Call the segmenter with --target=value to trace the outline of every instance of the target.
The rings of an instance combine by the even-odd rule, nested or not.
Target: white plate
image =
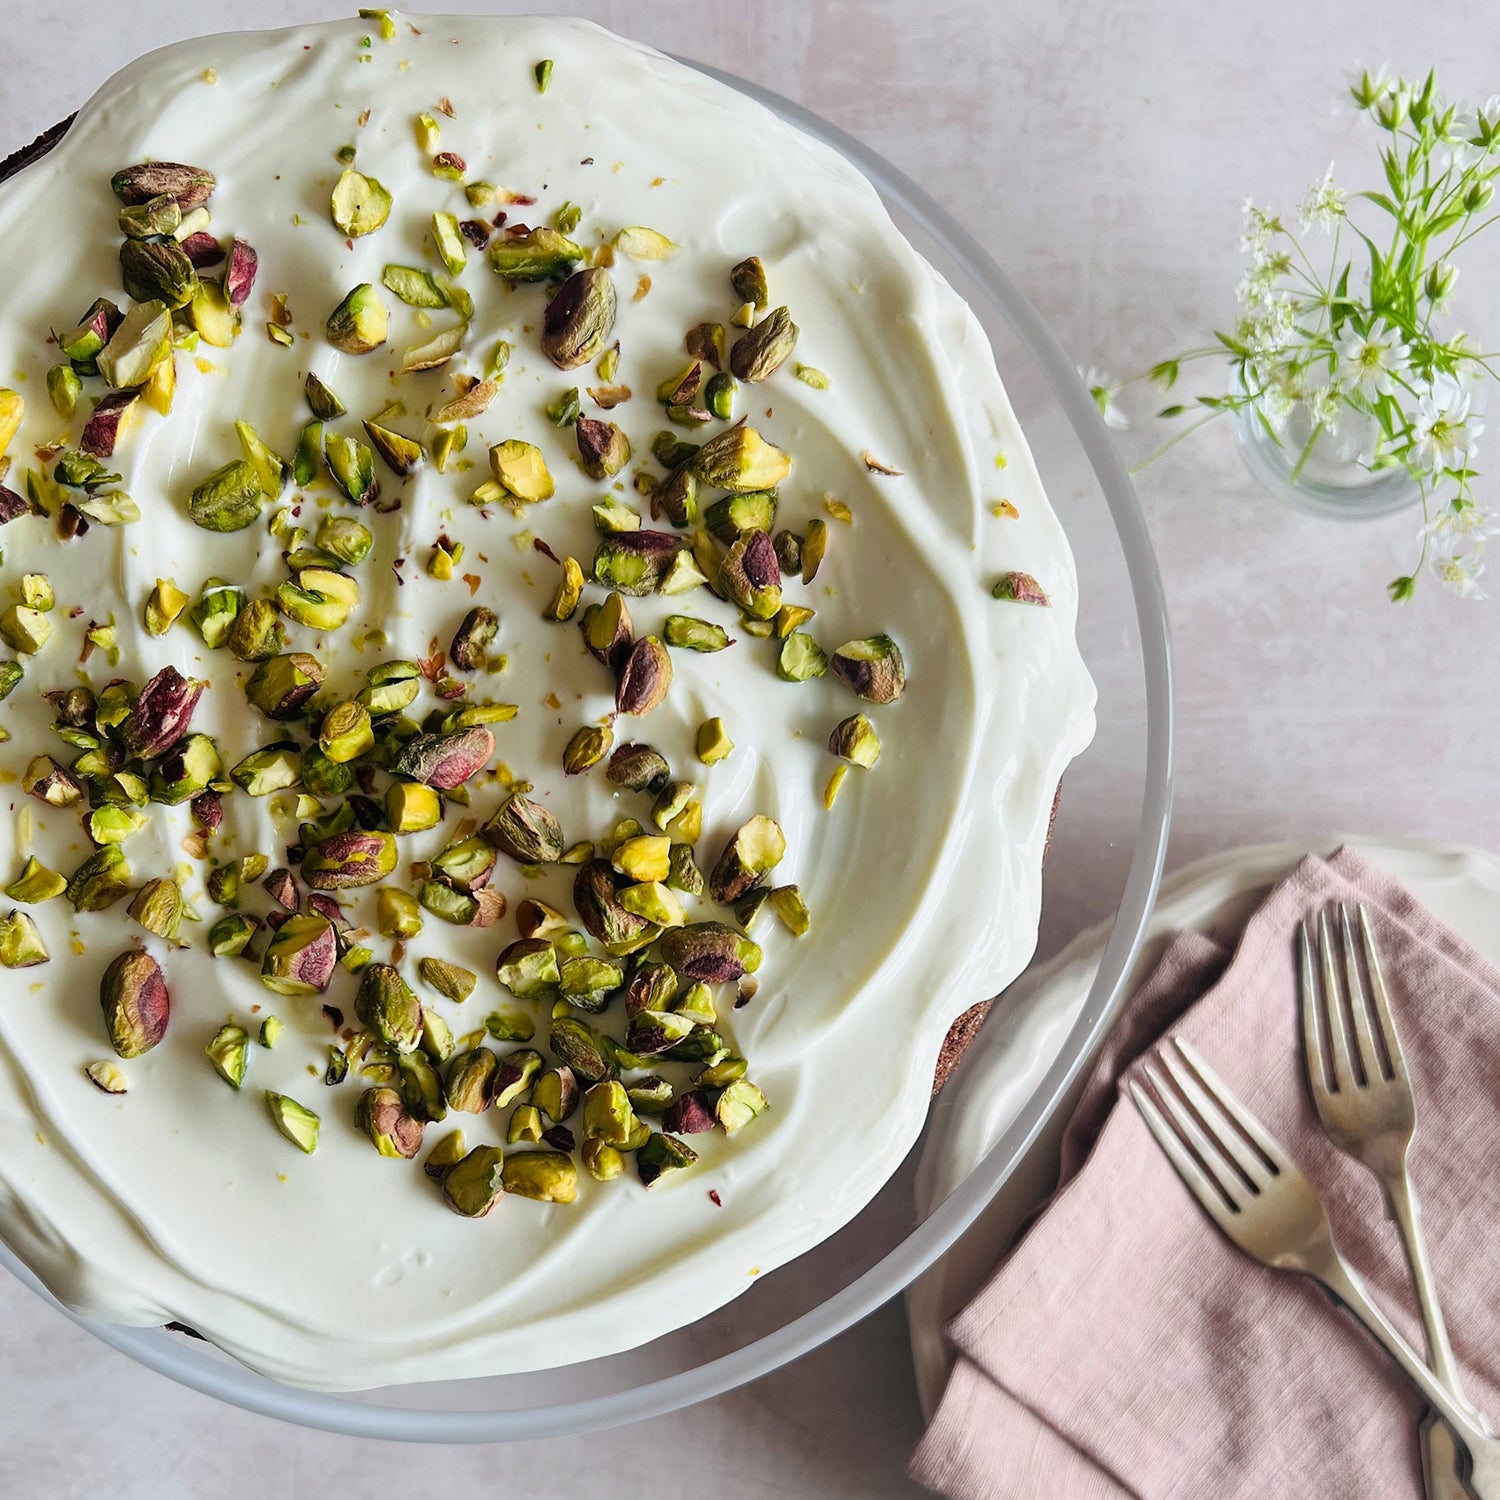
[[[1500,857],[1483,851],[1418,842],[1352,839],[1252,847],[1197,861],[1164,882],[1131,983],[1137,988],[1159,959],[1169,934],[1189,927],[1232,946],[1266,891],[1309,852],[1327,855],[1345,843],[1371,859],[1486,955],[1500,963]],[[1000,1136],[1055,1056],[1090,988],[1107,938],[1107,927],[1085,931],[1056,958],[1024,977],[1003,997],[1001,1013],[985,1028],[938,1099],[915,1183],[919,1211],[925,1215],[966,1177]],[[930,1419],[945,1387],[953,1357],[942,1326],[977,1293],[1006,1247],[1054,1186],[1058,1147],[1072,1107],[1059,1109],[1026,1160],[964,1237],[907,1292],[907,1306],[913,1357],[924,1416]]]

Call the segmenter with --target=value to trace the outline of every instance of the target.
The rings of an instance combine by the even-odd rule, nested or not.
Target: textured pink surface
[[[913,1476],[953,1499],[1212,1495],[1217,1500],[1263,1500],[1269,1496],[1377,1497],[1421,1494],[1415,1434],[1420,1405],[1371,1340],[1309,1281],[1255,1267],[1212,1227],[1119,1090],[1143,1051],[1166,1031],[1190,1039],[1297,1160],[1325,1197],[1340,1245],[1419,1348],[1421,1340],[1404,1260],[1374,1179],[1327,1143],[1310,1105],[1303,1073],[1292,935],[1297,920],[1333,900],[1369,901],[1422,1118],[1411,1164],[1424,1206],[1430,1252],[1465,1380],[1480,1406],[1492,1406],[1500,1384],[1492,1287],[1499,1255],[1490,1229],[1500,1211],[1500,1182],[1489,1169],[1499,1151],[1500,973],[1367,862],[1345,851],[1326,864],[1310,857],[1279,885],[1249,924],[1233,958],[1196,933],[1179,938],[1137,997],[1090,1082],[1064,1147],[1064,1187],[1006,1263],[949,1329],[961,1353],[957,1374],[913,1463]]]

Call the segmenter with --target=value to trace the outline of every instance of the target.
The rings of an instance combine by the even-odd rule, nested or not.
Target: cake
[[[844,159],[725,85],[580,21],[371,13],[353,21],[189,41],[131,64],[0,188],[0,509],[6,816],[0,823],[0,1237],[70,1307],[112,1322],[185,1325],[272,1378],[328,1390],[539,1369],[634,1347],[708,1313],[846,1223],[878,1191],[920,1132],[933,1076],[1034,948],[1048,819],[1063,769],[1092,734],[1093,689],[1075,645],[1076,575],[976,318],[893,227],[875,191]]]

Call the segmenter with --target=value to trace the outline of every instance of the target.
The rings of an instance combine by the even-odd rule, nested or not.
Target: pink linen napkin
[[[1020,1244],[948,1330],[961,1356],[937,1414],[910,1465],[913,1478],[952,1500],[1139,1500],[1421,1497],[1415,1430],[1421,1406],[1372,1339],[1308,1280],[1266,1270],[1241,1256],[1204,1216],[1120,1090],[1142,1053],[1170,1029],[1193,1043],[1309,1174],[1327,1203],[1339,1243],[1416,1348],[1423,1344],[1400,1242],[1373,1176],[1338,1153],[1321,1133],[1304,1081],[1292,935],[1297,920],[1338,899],[1369,904],[1417,1098],[1420,1124],[1411,1160],[1434,1270],[1467,1392],[1482,1409],[1500,1413],[1500,1312],[1492,1295],[1500,1248],[1500,972],[1373,865],[1346,849],[1327,862],[1309,857],[1269,895],[1232,954],[1195,933],[1180,934],[1130,1005],[1089,1082],[1063,1144],[1063,1185]]]

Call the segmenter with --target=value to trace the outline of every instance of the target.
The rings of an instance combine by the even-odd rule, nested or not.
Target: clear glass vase
[[[1306,403],[1296,402],[1275,436],[1252,407],[1234,408],[1230,414],[1242,459],[1253,476],[1280,501],[1305,512],[1344,519],[1376,519],[1415,506],[1422,499],[1418,485],[1402,467],[1372,471],[1360,459],[1374,449],[1379,427],[1371,417],[1344,407],[1335,431],[1322,430],[1313,440],[1315,421]],[[1246,394],[1236,379],[1231,395]]]

